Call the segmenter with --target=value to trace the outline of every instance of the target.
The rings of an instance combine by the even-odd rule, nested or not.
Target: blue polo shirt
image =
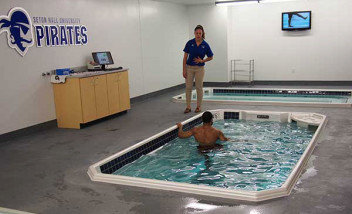
[[[203,66],[206,64],[204,63],[198,63],[198,64],[193,61],[193,59],[199,57],[203,60],[206,54],[208,58],[213,56],[213,53],[208,43],[204,40],[202,42],[199,46],[197,46],[195,38],[191,40],[190,40],[186,43],[185,48],[182,50],[186,53],[188,53],[188,58],[186,64],[188,65],[195,66],[195,65],[199,66]]]

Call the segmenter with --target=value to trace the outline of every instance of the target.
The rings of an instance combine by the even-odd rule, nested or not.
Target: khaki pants
[[[187,77],[185,81],[186,83],[186,101],[187,107],[190,107],[191,101],[192,89],[193,85],[193,81],[195,78],[195,83],[197,95],[197,106],[201,107],[203,96],[203,82],[205,70],[204,71],[204,66],[192,66],[186,65],[186,67]]]

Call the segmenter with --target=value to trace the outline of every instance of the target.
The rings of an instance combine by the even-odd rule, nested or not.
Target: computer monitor
[[[92,55],[95,63],[99,64],[100,66],[101,64],[101,69],[104,70],[106,69],[105,66],[106,65],[114,64],[111,54],[109,51],[104,51],[106,52],[93,52]]]

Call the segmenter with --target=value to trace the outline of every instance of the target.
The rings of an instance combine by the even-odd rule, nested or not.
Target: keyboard
[[[122,67],[113,67],[112,68],[108,68],[104,69],[107,71],[120,70],[124,68]]]

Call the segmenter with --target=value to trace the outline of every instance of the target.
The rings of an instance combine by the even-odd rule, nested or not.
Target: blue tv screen
[[[311,11],[296,11],[294,12],[283,12],[282,15],[282,30],[286,31],[301,30],[306,30],[311,29]]]

